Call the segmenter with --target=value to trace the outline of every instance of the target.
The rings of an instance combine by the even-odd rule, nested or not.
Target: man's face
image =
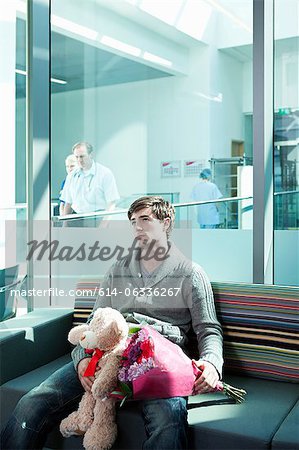
[[[83,146],[76,147],[73,152],[74,156],[75,156],[77,161],[78,167],[84,170],[89,170],[92,164],[92,158],[91,154],[88,154],[86,147],[82,145]]]
[[[66,161],[66,164],[65,165],[67,174],[71,173],[77,166],[76,162],[69,160],[71,161]]]
[[[158,245],[159,243],[161,246],[166,245],[167,239],[166,231],[169,225],[169,218],[165,219],[164,221],[160,221],[152,212],[151,208],[144,208],[133,213],[131,217],[130,222],[132,226],[134,236],[138,241],[139,246],[142,248],[149,246],[154,239]]]

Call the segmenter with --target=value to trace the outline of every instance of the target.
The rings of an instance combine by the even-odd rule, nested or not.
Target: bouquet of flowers
[[[121,399],[123,403],[126,399],[131,397],[136,400],[159,398],[166,398],[178,396],[188,396],[193,394],[193,388],[195,379],[201,372],[196,365],[182,350],[179,346],[171,342],[150,326],[147,325],[141,328],[134,329],[127,346],[123,354],[118,375],[118,388],[109,395]],[[235,388],[223,382],[219,381],[214,391],[220,391],[235,399],[239,403],[243,402],[246,391]]]

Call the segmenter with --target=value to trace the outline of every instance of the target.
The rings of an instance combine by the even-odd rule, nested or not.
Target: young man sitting
[[[193,328],[197,338],[200,359],[196,363],[203,373],[195,380],[194,393],[206,393],[212,390],[221,376],[222,366],[222,335],[221,328],[216,316],[212,291],[209,280],[201,267],[187,259],[169,239],[173,225],[175,213],[171,204],[160,197],[149,196],[140,198],[130,206],[128,214],[137,248],[134,257],[125,257],[113,264],[101,286],[103,292],[109,293],[113,291],[115,295],[99,296],[94,308],[110,306],[119,310],[129,322],[141,320],[150,323],[164,335],[186,350],[188,332]],[[73,362],[66,365],[53,374],[38,387],[26,394],[20,401],[2,433],[2,449],[42,449],[49,431],[76,407],[84,391],[90,391],[95,378],[83,376],[90,359],[79,345],[72,352]],[[187,399],[182,397],[140,401],[146,430],[147,438],[143,444],[143,449],[187,449]],[[167,296],[167,292],[171,287],[178,295]]]

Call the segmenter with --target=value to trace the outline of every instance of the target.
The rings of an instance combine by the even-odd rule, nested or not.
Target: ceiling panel
[[[81,89],[133,82],[165,77],[172,75],[165,71],[156,69],[143,64],[87,44],[79,40],[54,32],[51,33],[51,77],[67,81],[66,84],[51,83],[52,93],[58,93]],[[26,53],[25,46],[25,41],[26,31],[25,20],[17,19],[17,41],[16,66],[18,69],[25,70]],[[25,82],[26,78],[24,75],[16,74],[17,86],[17,97],[25,97]]]

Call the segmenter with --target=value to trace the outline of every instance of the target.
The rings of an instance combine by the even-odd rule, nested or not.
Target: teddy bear
[[[111,448],[117,437],[117,428],[115,420],[115,399],[108,395],[117,386],[117,377],[121,356],[125,348],[128,335],[128,325],[121,313],[114,309],[106,307],[96,309],[91,321],[87,324],[76,326],[69,333],[68,340],[75,345],[79,343],[88,352],[92,351],[92,356],[89,364],[84,374],[86,376],[95,376],[91,392],[85,392],[80,402],[78,409],[63,420],[60,425],[60,431],[65,438],[73,435],[84,435],[83,442],[84,448],[88,450],[98,450]]]

